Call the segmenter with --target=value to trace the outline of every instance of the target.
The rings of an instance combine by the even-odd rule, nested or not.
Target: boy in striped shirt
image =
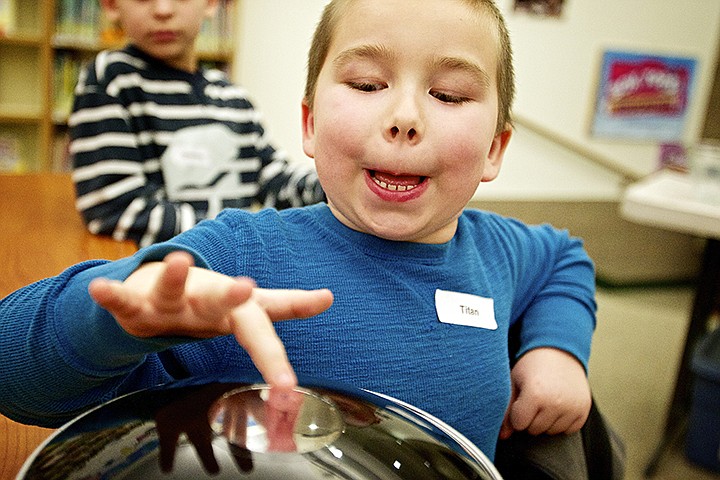
[[[260,118],[243,89],[231,83],[222,71],[199,67],[195,41],[204,20],[215,14],[219,0],[101,0],[106,17],[122,26],[129,43],[123,50],[101,52],[81,74],[76,88],[73,112],[69,120],[71,140],[70,149],[77,195],[76,205],[91,232],[111,236],[118,240],[131,239],[142,247],[166,240],[190,228],[202,219],[214,217],[226,207],[247,208],[253,205],[281,208],[317,203],[325,198],[313,168],[302,164],[290,164],[283,152],[276,151],[265,134]]]

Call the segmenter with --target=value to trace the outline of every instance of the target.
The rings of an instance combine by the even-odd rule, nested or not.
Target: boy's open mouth
[[[370,176],[377,185],[384,189],[392,191],[398,191],[402,192],[412,190],[424,182],[428,177],[411,175],[394,175],[389,173],[370,170],[369,172]]]

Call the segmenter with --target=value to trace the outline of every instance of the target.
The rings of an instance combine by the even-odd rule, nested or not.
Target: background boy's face
[[[109,19],[120,23],[127,37],[142,50],[152,56],[182,70],[194,71],[196,67],[196,59],[194,49],[194,43],[205,18],[213,15],[217,6],[217,0],[101,0],[106,14]]]
[[[497,51],[496,29],[489,16],[480,14],[461,0],[358,0],[351,3],[335,30],[335,36],[319,76],[312,110],[304,106],[303,130],[305,152],[315,159],[319,175],[333,213],[348,227],[387,239],[431,243],[446,242],[454,235],[458,216],[482,180],[491,181],[497,174],[510,131],[495,137],[498,104],[496,79]]]

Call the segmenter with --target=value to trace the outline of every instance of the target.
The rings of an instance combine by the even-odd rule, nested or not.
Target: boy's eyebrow
[[[368,44],[352,48],[341,52],[333,61],[334,67],[341,67],[352,60],[357,58],[380,59],[391,60],[395,57],[388,49],[381,45],[376,45]]]
[[[486,71],[477,64],[460,57],[443,57],[436,59],[434,63],[441,69],[454,70],[465,72],[472,76],[481,86],[487,88],[491,85],[490,77]]]

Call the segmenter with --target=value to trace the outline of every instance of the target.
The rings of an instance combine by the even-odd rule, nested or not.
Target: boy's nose
[[[388,141],[400,141],[413,143],[417,143],[421,139],[424,128],[422,109],[418,103],[418,99],[411,95],[399,95],[395,102],[391,106],[388,117],[389,121],[385,130],[385,135]]]
[[[393,126],[390,130],[390,136],[394,139],[401,135],[406,136],[408,140],[413,140],[418,132],[413,127],[409,128],[406,132],[401,133],[401,129],[397,126]]]
[[[175,5],[176,0],[154,0],[153,5],[154,15],[165,16],[170,15],[174,11]]]

